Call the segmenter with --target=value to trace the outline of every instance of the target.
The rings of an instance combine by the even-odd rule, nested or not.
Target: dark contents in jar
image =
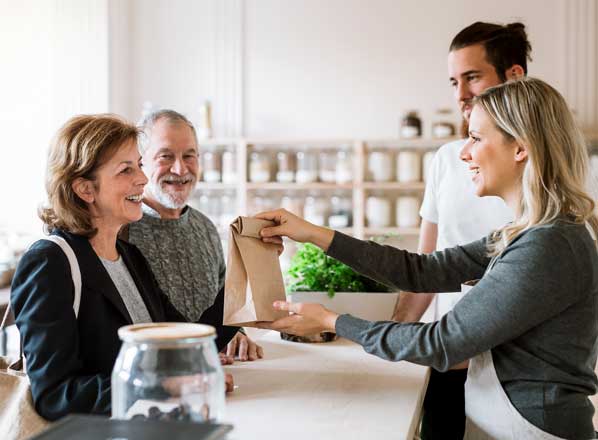
[[[192,422],[196,423],[201,422],[210,422],[210,410],[208,404],[203,404],[199,413],[191,411],[187,405],[180,404],[168,412],[163,412],[156,406],[150,407],[147,415],[141,414],[136,414],[131,417],[131,420],[156,420],[163,421],[186,422]]]

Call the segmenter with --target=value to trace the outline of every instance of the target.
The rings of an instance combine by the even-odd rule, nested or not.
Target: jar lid
[[[175,342],[185,340],[202,338],[216,334],[216,329],[212,326],[202,324],[170,322],[160,322],[158,323],[149,323],[129,325],[121,327],[118,331],[119,338],[126,342]]]

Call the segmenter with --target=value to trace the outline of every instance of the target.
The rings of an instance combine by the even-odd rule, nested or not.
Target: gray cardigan
[[[336,334],[361,344],[367,352],[392,361],[406,360],[442,371],[485,351],[491,350],[498,377],[511,402],[528,421],[551,434],[566,438],[594,438],[592,422],[593,407],[587,396],[596,393],[598,383],[594,370],[596,364],[598,343],[598,255],[595,243],[585,227],[560,220],[550,225],[537,226],[519,235],[491,264],[487,254],[486,239],[427,255],[420,255],[367,241],[361,241],[337,232],[327,253],[369,277],[399,289],[414,292],[441,292],[460,291],[461,282],[482,278],[478,283],[444,318],[432,323],[369,322],[349,315],[340,316],[336,324]]]

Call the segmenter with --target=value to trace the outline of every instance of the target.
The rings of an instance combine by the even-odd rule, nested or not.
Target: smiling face
[[[476,105],[472,110],[469,123],[470,136],[466,143],[461,151],[461,159],[468,163],[476,190],[477,196],[499,196],[510,204],[508,200],[516,200],[518,196],[527,155],[527,151],[515,140],[507,140],[505,136],[496,126],[492,120],[480,106]]]
[[[465,120],[469,120],[472,108],[472,99],[488,88],[502,83],[498,75],[494,66],[487,61],[486,56],[486,50],[482,44],[475,44],[463,48],[451,51],[448,56],[448,64],[449,80],[454,90],[454,96],[459,106],[461,112]]]
[[[144,153],[145,170],[150,182],[145,191],[145,199],[148,204],[161,214],[166,210],[181,210],[186,204],[196,184],[199,170],[198,147],[194,134],[190,127],[183,123],[173,123],[165,119],[160,119],[152,127],[148,150]]]
[[[135,141],[131,141],[118,149],[110,159],[97,169],[92,187],[92,201],[89,205],[95,227],[108,226],[118,227],[140,219],[142,215],[141,204],[143,189],[148,180],[142,170],[141,158]]]

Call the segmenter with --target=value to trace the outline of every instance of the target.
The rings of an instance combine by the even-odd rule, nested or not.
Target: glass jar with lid
[[[303,211],[303,215],[304,219],[312,223],[317,225],[324,226],[327,218],[329,209],[327,199],[318,194],[314,193],[310,193],[305,200]]]
[[[199,324],[185,323],[148,323],[125,326],[119,329],[118,334],[123,342],[112,373],[112,417],[119,419],[149,419],[196,422],[215,422],[223,420],[225,404],[225,386],[224,375],[214,341],[216,336],[214,327]]]
[[[237,169],[236,156],[234,148],[230,147],[226,147],[222,154],[222,182],[226,184],[233,184],[237,182]]]
[[[456,131],[454,123],[450,121],[452,111],[449,109],[440,109],[436,111],[435,120],[432,125],[432,133],[433,137],[440,138],[445,138],[450,137],[455,135]]]
[[[234,221],[237,216],[237,210],[235,192],[233,191],[224,191],[220,197],[220,205],[219,226],[221,230],[227,230],[229,225]]]
[[[204,150],[201,156],[202,158],[202,164],[203,180],[208,183],[216,183],[221,181],[221,175],[222,169],[220,153],[216,148],[209,146],[204,148]]]
[[[281,203],[281,207],[294,214],[298,216],[303,216],[303,199],[293,192],[289,191],[282,196]]]
[[[283,150],[276,153],[277,164],[276,181],[282,183],[292,183],[295,179],[295,169],[294,152],[287,150]]]
[[[392,153],[386,149],[374,149],[368,153],[368,160],[367,164],[369,177],[373,182],[386,182],[392,180],[393,176],[393,166]]]
[[[386,227],[390,226],[392,214],[391,209],[391,202],[389,198],[382,194],[371,194],[366,201],[366,218],[368,226],[373,228],[380,227]]]
[[[404,228],[416,227],[419,225],[420,219],[419,215],[420,201],[418,197],[413,195],[402,195],[397,198],[396,205],[396,225],[399,227],[406,227]]]
[[[336,182],[336,152],[331,150],[322,150],[319,155],[319,178],[321,182],[328,183],[332,183]]]
[[[219,224],[219,218],[221,213],[220,208],[220,198],[215,195],[212,191],[203,191],[199,196],[197,204],[197,209],[202,213],[212,220],[215,224]]]
[[[422,123],[416,111],[409,111],[403,118],[401,122],[400,133],[400,138],[416,138],[422,136]]]
[[[296,172],[295,179],[297,183],[310,183],[317,182],[318,178],[318,159],[315,152],[306,147],[296,152]]]
[[[255,183],[263,183],[271,181],[271,156],[267,150],[257,147],[250,153],[249,160],[249,181]]]
[[[330,200],[330,206],[331,210],[330,215],[328,218],[328,225],[332,228],[337,229],[350,227],[352,224],[352,205],[351,198],[349,195],[341,193],[335,193]]]
[[[336,165],[335,182],[340,184],[352,182],[354,173],[353,164],[353,158],[352,151],[350,146],[344,145],[338,151],[336,155]]]
[[[421,155],[416,151],[404,150],[397,153],[397,181],[405,183],[411,183],[421,181]]]
[[[270,194],[262,192],[257,192],[254,196],[249,198],[249,213],[252,215],[256,214],[260,212],[268,211],[274,209],[278,206],[279,202],[278,198],[273,198]]]

